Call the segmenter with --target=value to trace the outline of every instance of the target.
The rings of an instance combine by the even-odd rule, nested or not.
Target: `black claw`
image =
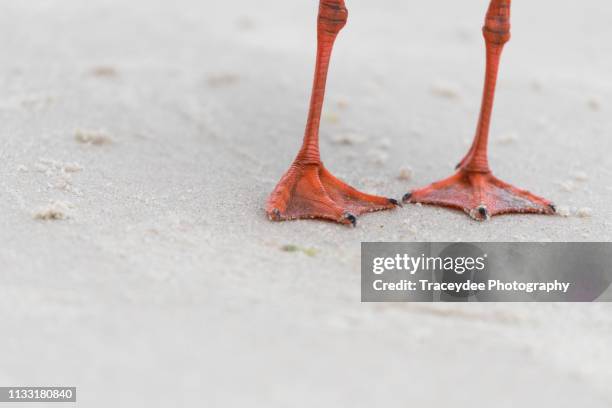
[[[273,220],[278,221],[281,219],[281,214],[279,209],[274,209],[272,212],[273,216]]]
[[[553,212],[554,213],[556,214],[557,212],[557,208],[554,204],[550,204],[549,206],[550,208]]]
[[[480,206],[473,209],[468,213],[471,218],[478,221],[488,221],[491,217],[490,213],[486,207],[487,206],[481,205]]]
[[[412,197],[412,193],[408,193],[403,196],[402,201],[405,203],[409,203]]]
[[[387,200],[392,204],[399,207],[402,207],[401,203],[398,202],[398,200],[390,198]]]
[[[353,214],[347,213],[345,216],[346,219],[351,223],[353,227],[356,227],[357,225],[357,219]]]

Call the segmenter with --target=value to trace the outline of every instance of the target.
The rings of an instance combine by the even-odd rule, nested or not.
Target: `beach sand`
[[[513,10],[513,38],[503,57],[492,129],[491,162],[497,177],[555,201],[566,217],[508,216],[477,224],[461,212],[415,206],[361,217],[357,229],[316,221],[270,223],[263,212],[264,201],[291,162],[302,140],[314,63],[316,1],[256,1],[32,0],[0,4],[0,323],[0,385],[77,385],[80,406],[332,407],[479,406],[610,407],[612,308],[605,304],[372,305],[360,303],[360,242],[368,241],[611,241],[612,221],[612,51],[606,39],[611,33],[612,6],[607,2],[516,1]],[[478,115],[484,67],[484,45],[480,32],[487,1],[349,1],[350,22],[339,37],[333,57],[321,136],[323,160],[332,173],[364,191],[395,197],[446,176],[469,147]]]

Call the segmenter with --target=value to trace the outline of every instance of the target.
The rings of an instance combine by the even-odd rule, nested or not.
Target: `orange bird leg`
[[[320,0],[318,20],[318,44],[315,75],[308,119],[303,144],[291,167],[282,178],[268,199],[266,209],[268,217],[274,221],[310,218],[324,219],[355,226],[357,216],[364,213],[394,208],[400,204],[396,200],[362,193],[336,178],[325,168],[320,159],[319,146],[319,130],[327,77],[332,50],[336,37],[347,22],[348,13],[343,0]]]
[[[554,214],[556,210],[551,202],[523,190],[518,189],[494,177],[489,167],[487,155],[490,124],[500,59],[504,46],[510,39],[510,16],[511,0],[492,0],[489,7],[483,32],[486,44],[487,65],[481,112],[474,142],[468,153],[457,167],[458,171],[451,177],[405,195],[402,201],[442,206],[463,210],[476,220],[483,221],[495,215],[514,213]]]

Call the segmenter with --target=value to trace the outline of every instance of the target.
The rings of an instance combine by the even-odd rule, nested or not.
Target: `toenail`
[[[392,204],[396,206],[402,207],[401,206],[401,205],[398,201],[398,200],[390,198],[387,200]]]
[[[410,201],[412,197],[412,193],[408,193],[404,195],[402,201],[405,203],[411,202]]]
[[[357,223],[357,218],[352,214],[349,213],[345,214],[345,219],[346,219],[351,223],[353,227],[356,227]]]
[[[490,219],[491,217],[489,212],[486,206],[482,205],[476,208],[475,208],[469,212],[469,215],[474,219],[478,221],[486,221]]]

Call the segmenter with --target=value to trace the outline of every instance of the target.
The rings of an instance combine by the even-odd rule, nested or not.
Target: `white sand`
[[[462,213],[413,205],[398,211],[364,216],[355,230],[321,222],[268,223],[262,209],[267,195],[289,165],[301,141],[313,69],[315,1],[257,1],[31,0],[0,3],[0,278],[0,385],[75,384],[83,407],[187,406],[226,407],[519,406],[610,407],[612,308],[607,305],[368,305],[359,303],[359,250],[361,241],[548,240],[611,241],[612,157],[612,59],[605,39],[611,35],[612,6],[605,0],[578,2],[543,0],[514,2],[514,36],[504,56],[492,135],[491,161],[499,177],[554,200],[562,207],[591,209],[589,217],[502,216],[484,224],[471,221]],[[399,198],[410,189],[446,176],[468,148],[475,127],[482,84],[484,51],[480,32],[486,1],[353,1],[349,2],[350,22],[338,41],[329,82],[328,102],[322,132],[322,152],[328,169],[360,189]],[[77,163],[82,170],[68,174],[71,188],[57,186],[60,170],[34,171],[40,157],[58,163]],[[39,220],[32,215],[52,202],[71,202],[70,216],[63,220]],[[74,129],[104,129],[111,143],[78,143]],[[363,143],[336,143],[333,135],[364,135]],[[452,99],[432,94],[432,84],[457,93]],[[397,178],[404,166],[415,171],[410,181]],[[503,143],[507,134],[521,135],[511,143]],[[569,192],[559,186],[569,180],[574,184]],[[293,244],[301,250],[282,250]]]

